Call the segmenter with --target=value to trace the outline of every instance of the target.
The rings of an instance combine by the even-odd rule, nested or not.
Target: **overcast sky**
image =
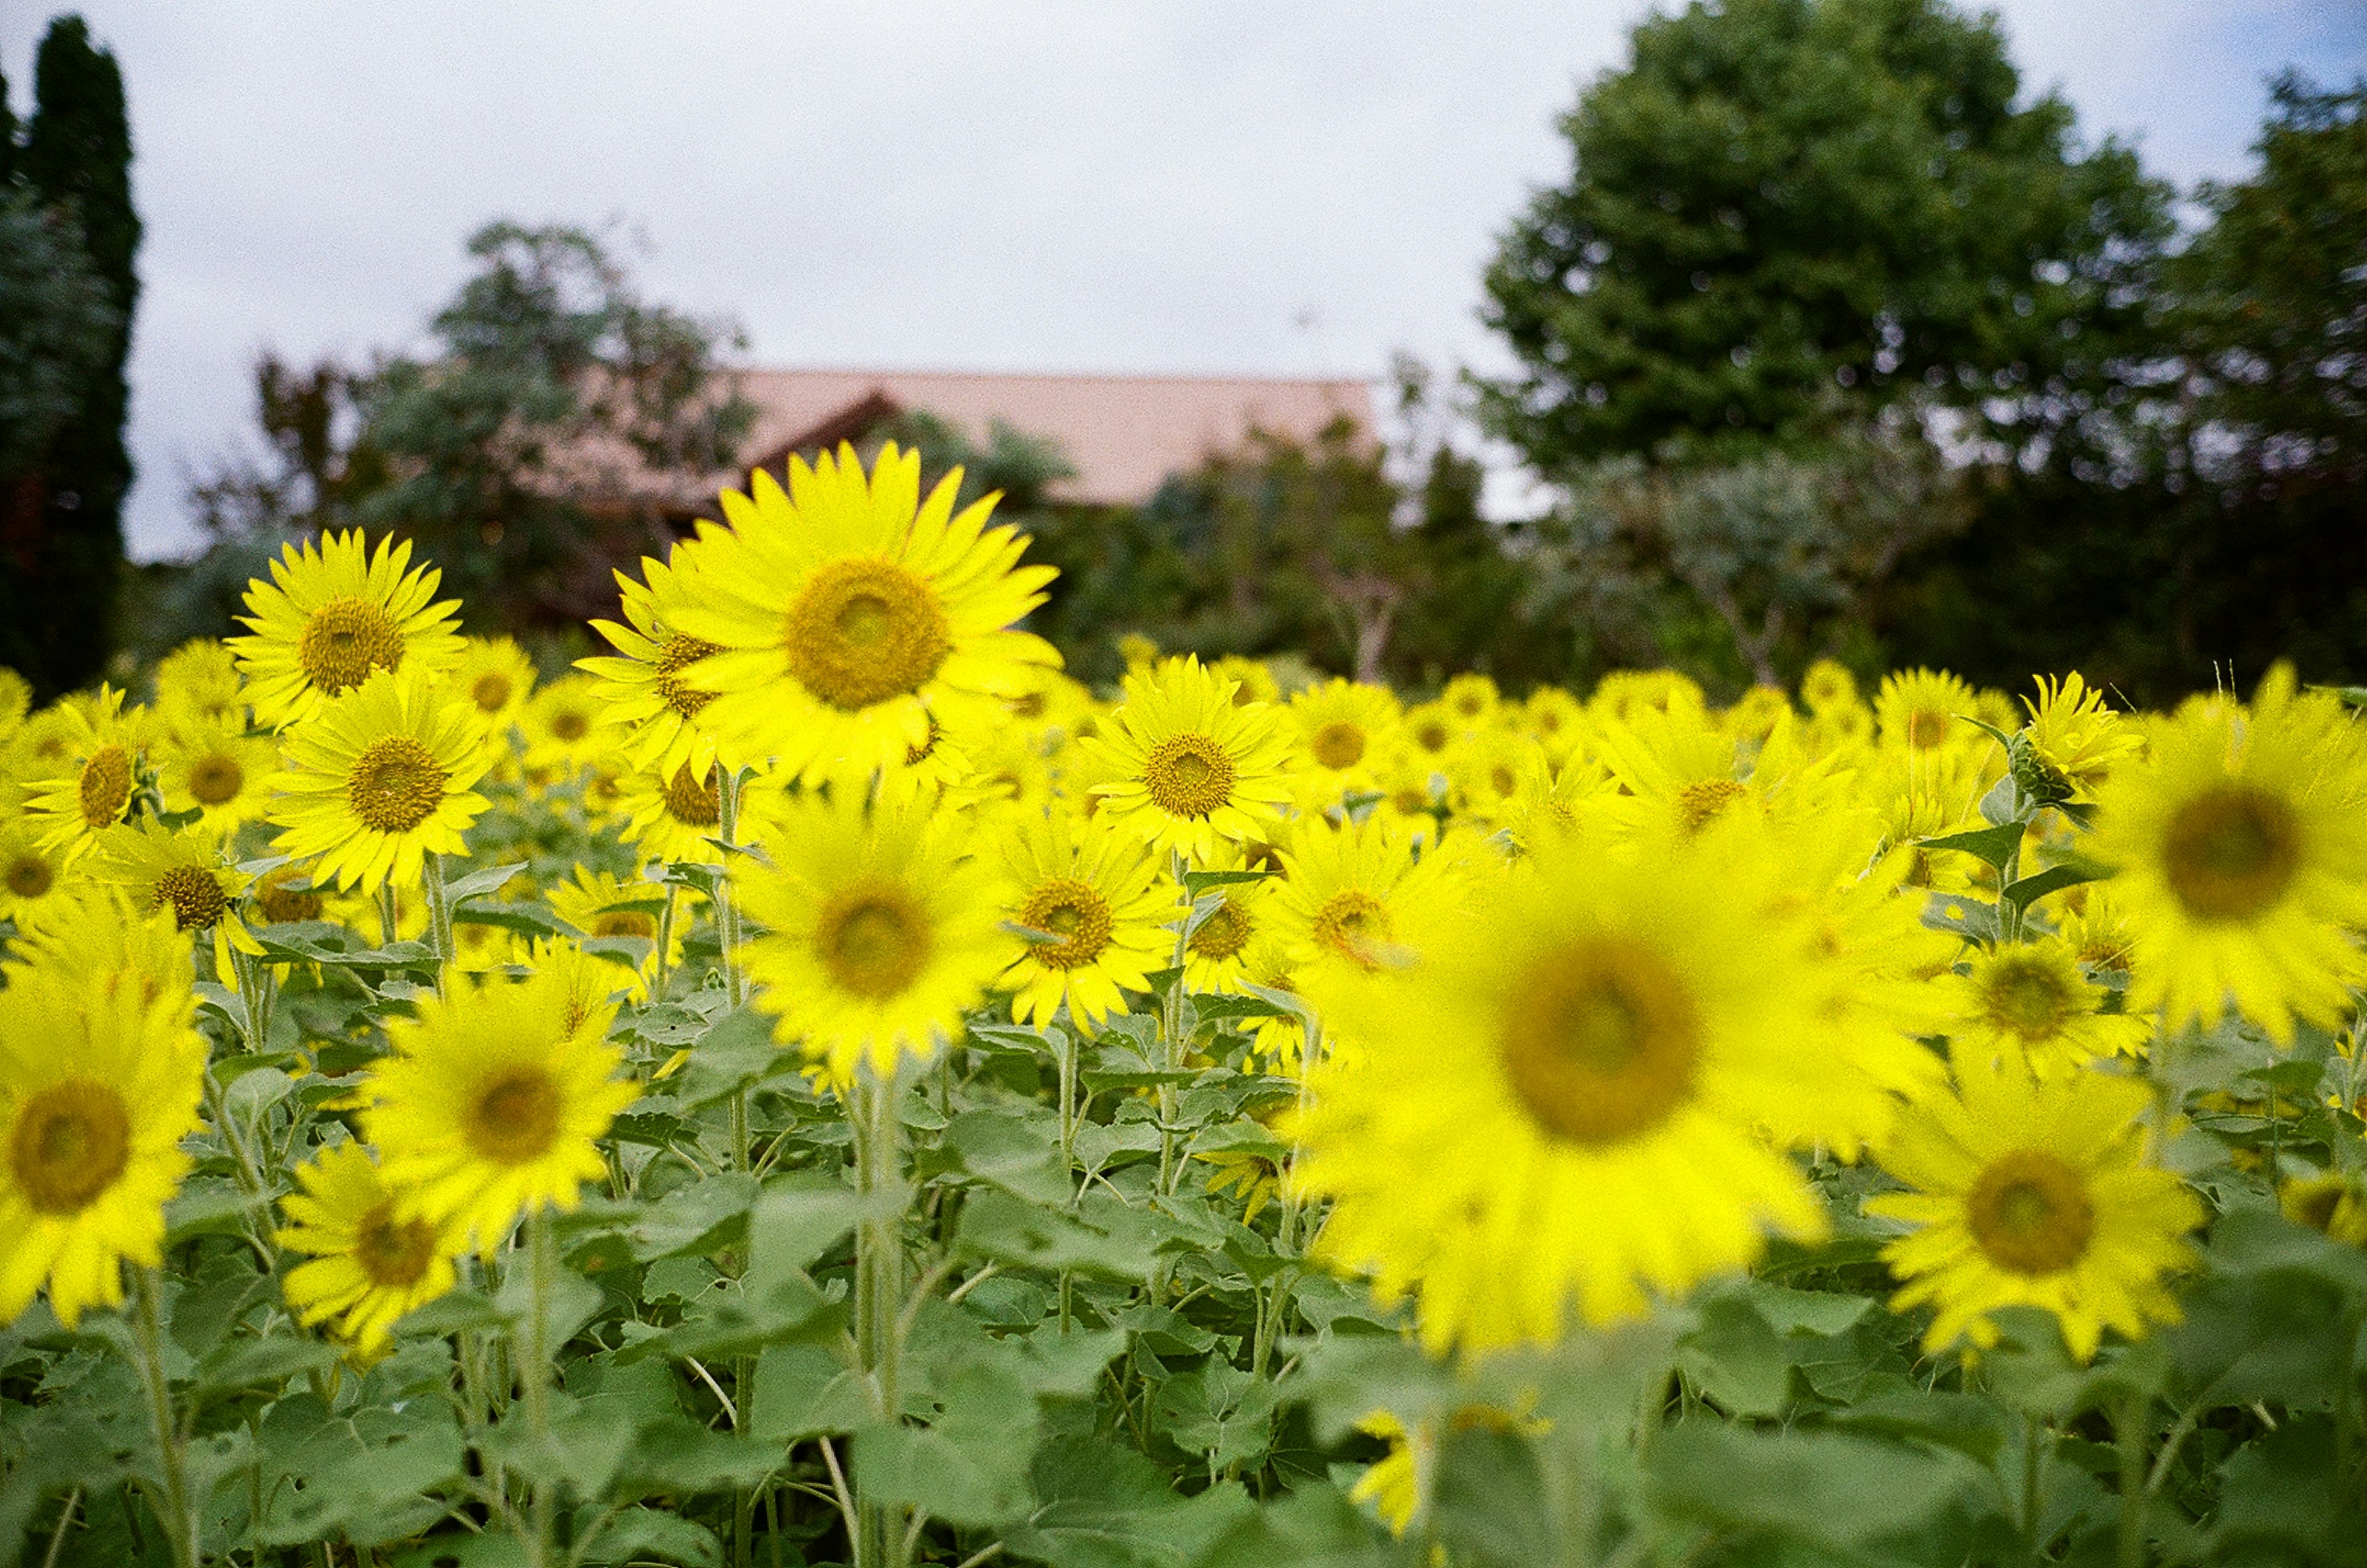
[[[1095,0],[785,5],[513,0],[320,5],[317,0],[91,0],[82,9],[126,72],[146,238],[133,373],[131,548],[149,557],[186,550],[185,474],[237,441],[250,421],[248,364],[266,344],[297,358],[406,344],[462,276],[461,239],[488,217],[620,223],[650,247],[636,264],[651,295],[744,322],[755,363],[954,369],[1376,374],[1399,346],[1444,365],[1494,362],[1475,314],[1479,267],[1527,190],[1565,172],[1553,122],[1589,76],[1621,59],[1635,0]],[[2027,90],[2058,85],[2078,108],[2082,134],[2136,138],[2152,170],[2182,183],[2242,173],[2271,72],[2291,63],[2334,81],[2367,69],[2367,0],[2010,0],[2001,6]],[[0,0],[0,62],[21,115],[46,5]]]

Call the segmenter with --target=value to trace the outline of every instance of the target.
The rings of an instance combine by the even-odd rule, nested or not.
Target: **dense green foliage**
[[[111,627],[122,558],[120,507],[133,473],[123,434],[130,393],[124,373],[139,287],[133,263],[142,231],[130,191],[131,145],[123,85],[113,55],[94,43],[79,17],[54,21],[35,56],[35,107],[19,145],[12,113],[0,103],[0,202],[5,202],[6,260],[2,263],[12,321],[6,355],[27,355],[30,376],[4,389],[13,426],[0,440],[0,662],[20,671],[45,694],[93,681],[112,649]],[[25,412],[27,426],[13,427],[26,381],[48,387]],[[16,293],[18,275],[45,265],[55,268],[37,288]],[[53,399],[67,406],[44,410],[37,402]]]

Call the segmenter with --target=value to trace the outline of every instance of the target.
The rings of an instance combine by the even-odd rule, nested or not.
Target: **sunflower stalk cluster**
[[[1134,1567],[2361,1562],[2367,1504],[2366,737],[2343,702],[2276,670],[2256,689],[2131,714],[2068,674],[2015,698],[1913,670],[1863,695],[1838,664],[1722,705],[1668,671],[1514,696],[1468,673],[1425,695],[1137,648],[1119,688],[1088,692],[1025,626],[1050,580],[1014,532],[891,446],[760,472],[690,536],[623,578],[602,653],[548,681],[512,643],[461,636],[435,570],[399,542],[340,534],[293,546],[248,592],[245,633],[39,711],[0,676],[0,1541],[39,1563]]]

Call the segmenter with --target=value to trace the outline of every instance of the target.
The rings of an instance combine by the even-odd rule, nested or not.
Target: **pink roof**
[[[753,370],[738,373],[739,391],[759,410],[744,451],[753,466],[776,468],[790,450],[810,449],[818,436],[837,439],[847,418],[868,401],[934,413],[983,445],[992,419],[1056,443],[1078,477],[1050,488],[1056,500],[1092,504],[1136,503],[1147,500],[1169,474],[1195,468],[1210,453],[1235,448],[1253,427],[1306,442],[1343,413],[1370,435],[1373,426],[1370,384],[1363,380],[1166,376],[1017,375],[847,370]]]

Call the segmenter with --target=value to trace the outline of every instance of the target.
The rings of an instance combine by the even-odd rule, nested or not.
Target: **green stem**
[[[423,893],[429,917],[429,941],[436,961],[436,990],[440,997],[446,993],[455,955],[450,903],[444,879],[441,855],[432,850],[424,855],[421,874]]]
[[[391,947],[398,939],[399,922],[398,894],[391,881],[380,885],[377,891],[377,903],[381,933],[381,949]]]
[[[665,901],[658,924],[653,959],[654,970],[649,992],[651,1001],[662,998],[666,988],[670,974],[669,956],[677,910],[679,889],[670,882],[666,886]]]
[[[739,960],[740,920],[731,889],[733,850],[737,843],[743,774],[718,764],[719,822],[717,839],[723,847],[721,874],[717,880],[714,895],[719,946],[728,999],[734,1009],[745,1000],[745,985]]]
[[[2043,1428],[2037,1418],[2025,1415],[2023,1420],[2023,1467],[2022,1495],[2022,1521],[2029,1559],[2033,1565],[2044,1562],[2044,1543],[2040,1538],[2042,1491],[2042,1451],[2039,1438]]]
[[[2146,1403],[2133,1393],[2118,1401],[2113,1409],[2121,1502],[2117,1531],[2117,1568],[2146,1568]]]
[[[230,950],[232,967],[245,1017],[244,1043],[250,1053],[259,1054],[266,1050],[277,987],[276,969],[259,955],[248,953],[233,945]]]
[[[883,1080],[862,1070],[853,1090],[858,1187],[866,1204],[856,1233],[856,1321],[858,1354],[879,1418],[892,1423],[900,1419],[901,1394],[900,1383],[903,1269],[900,1212],[890,1212],[883,1199],[901,1183],[901,1130],[896,1076]],[[858,1481],[855,1568],[902,1568],[906,1556],[906,1523],[902,1508],[866,1499]]]
[[[185,1453],[172,1405],[168,1377],[164,1370],[158,1300],[160,1274],[155,1269],[135,1267],[131,1271],[136,1310],[134,1319],[140,1352],[139,1370],[149,1407],[162,1470],[163,1497],[153,1499],[176,1568],[198,1568],[198,1519],[187,1487]]]
[[[538,1207],[527,1216],[527,1235],[532,1299],[523,1338],[517,1348],[515,1371],[529,1431],[538,1454],[547,1458],[550,1445],[549,1383],[552,1348],[548,1342],[549,1313],[555,1265],[555,1253],[548,1211]],[[531,1536],[527,1543],[530,1562],[538,1568],[552,1562],[553,1490],[546,1482],[536,1481],[530,1505]]]

